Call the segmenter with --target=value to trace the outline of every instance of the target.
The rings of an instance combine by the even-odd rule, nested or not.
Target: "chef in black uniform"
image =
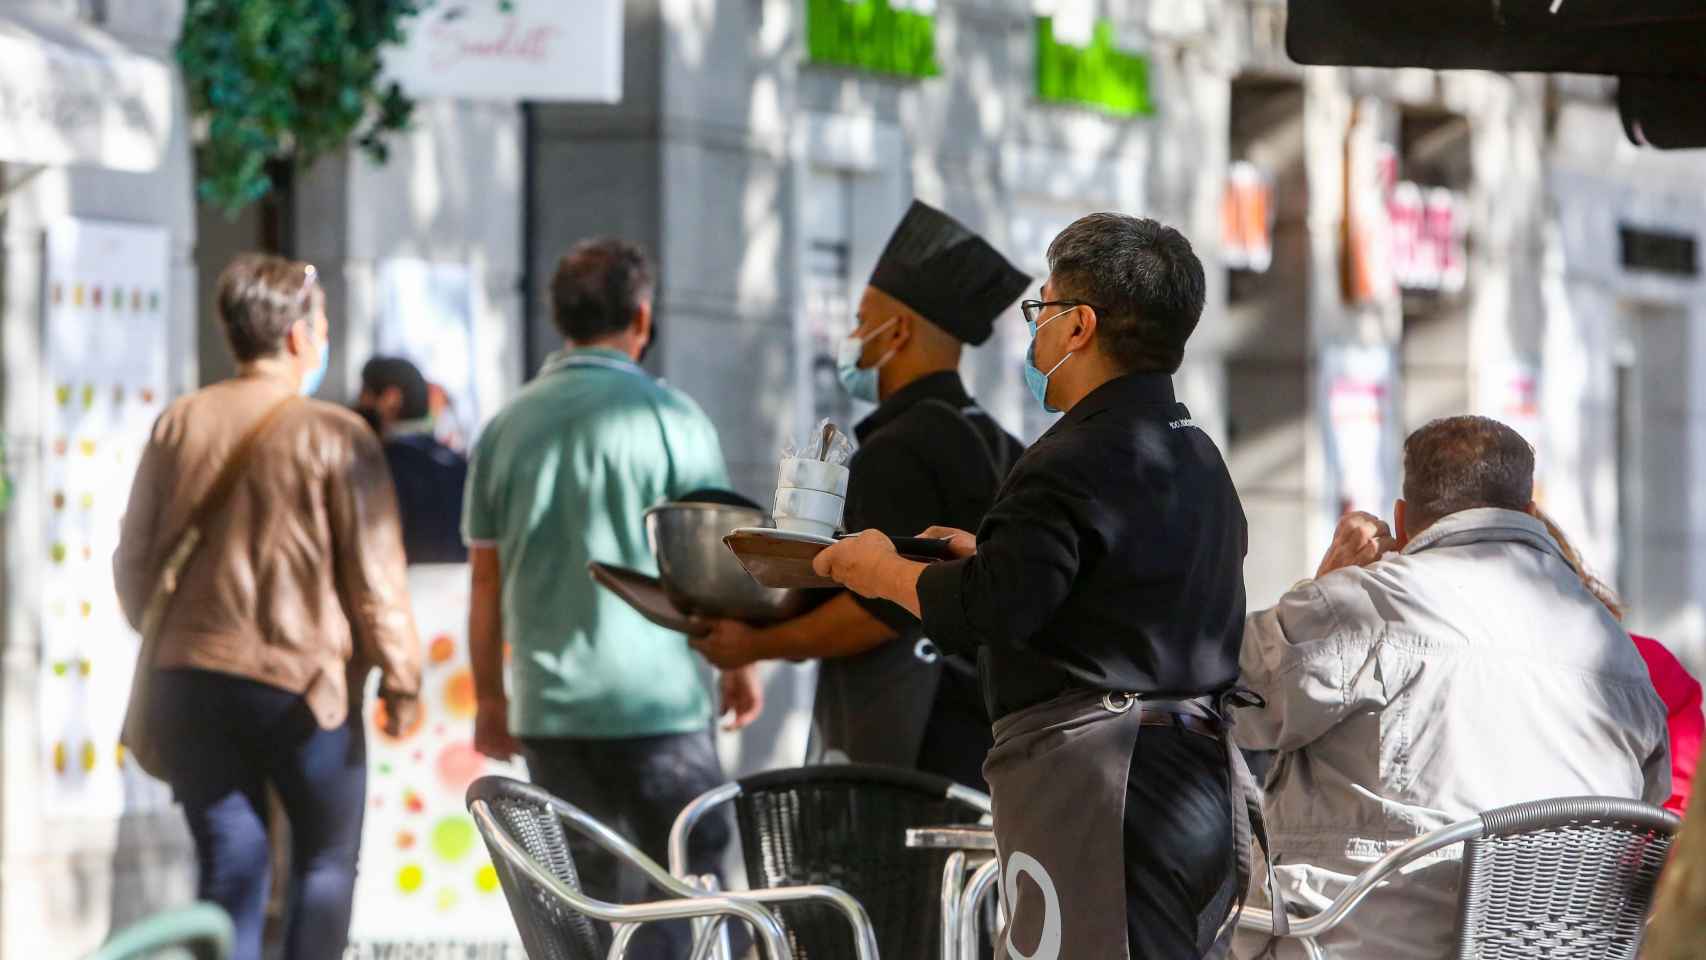
[[[859,304],[856,328],[842,346],[839,377],[855,398],[881,405],[855,429],[860,446],[852,461],[843,523],[847,530],[877,529],[894,536],[909,535],[935,522],[975,528],[1024,447],[975,404],[957,373],[963,345],[985,343],[996,319],[1032,282],[980,237],[939,210],[915,201],[889,240]],[[915,617],[892,603],[843,593],[799,618],[760,630],[734,621],[717,621],[709,635],[690,642],[713,663],[725,669],[763,659],[822,659],[814,708],[815,735],[828,758],[927,770],[980,790],[986,789],[980,770],[992,738],[972,659],[939,655]]]
[[[1021,305],[1034,333],[1026,377],[1038,404],[1067,412],[1018,462],[976,534],[938,528],[925,535],[952,535],[960,559],[928,566],[899,558],[883,532],[865,532],[819,554],[816,568],[863,596],[885,598],[920,616],[926,633],[942,650],[977,656],[996,737],[985,771],[993,790],[1002,893],[1011,919],[1002,939],[1016,955],[1038,958],[1197,958],[1221,949],[1236,877],[1250,862],[1232,832],[1246,810],[1231,792],[1243,766],[1224,731],[1245,612],[1242,570],[1247,530],[1240,502],[1217,447],[1175,398],[1171,380],[1204,304],[1204,273],[1185,236],[1152,220],[1098,213],[1071,224],[1051,243],[1041,299]]]

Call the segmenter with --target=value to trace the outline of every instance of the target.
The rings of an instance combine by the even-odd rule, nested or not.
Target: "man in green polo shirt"
[[[498,759],[524,753],[533,781],[614,827],[659,861],[666,859],[669,827],[686,802],[724,781],[712,739],[710,702],[684,637],[653,625],[619,599],[595,586],[585,571],[591,560],[656,573],[641,514],[649,506],[700,488],[729,486],[716,429],[691,399],[656,380],[637,364],[653,337],[652,268],[640,250],[618,239],[581,242],[561,259],[552,283],[554,321],[568,342],[484,430],[470,463],[463,520],[472,573],[470,643],[477,695],[476,748]],[[641,898],[640,879],[621,877],[613,858],[588,843],[573,847],[583,886],[596,898],[620,902]],[[732,727],[748,724],[761,708],[761,695],[750,669],[720,674],[722,706],[733,713]],[[710,823],[694,834],[690,865],[696,873],[715,873],[728,837],[726,826]],[[652,944],[637,939],[633,956],[682,957],[686,930],[659,929]],[[506,643],[509,649],[507,696],[503,679]]]

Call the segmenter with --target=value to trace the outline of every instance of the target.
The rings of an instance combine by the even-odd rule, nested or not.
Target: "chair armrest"
[[[852,930],[856,956],[861,960],[878,960],[878,944],[868,913],[856,898],[836,887],[827,885],[802,885],[723,893],[716,896],[735,901],[762,904],[813,901],[824,902],[841,912],[847,919]]]
[[[528,879],[573,910],[595,919],[614,924],[633,924],[664,920],[733,917],[747,922],[755,930],[769,960],[793,960],[779,922],[759,902],[716,895],[683,896],[677,899],[637,904],[612,904],[592,898],[567,886],[542,867],[518,845],[496,821],[485,801],[477,800],[468,806],[481,833],[509,866],[525,874]]]
[[[1424,856],[1481,836],[1483,832],[1483,820],[1478,816],[1442,827],[1409,841],[1378,860],[1353,879],[1325,909],[1310,917],[1291,917],[1286,938],[1308,940],[1320,937],[1337,927],[1354,908],[1387,877]],[[1273,937],[1273,916],[1270,910],[1246,907],[1239,920],[1240,929],[1260,930]]]
[[[678,878],[685,879],[691,874],[688,864],[688,838],[699,821],[711,811],[733,800],[741,794],[740,784],[731,782],[712,789],[696,798],[684,807],[672,825],[669,840],[669,872]]]

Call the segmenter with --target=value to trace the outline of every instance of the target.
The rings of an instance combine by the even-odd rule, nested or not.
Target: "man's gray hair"
[[[1082,217],[1055,236],[1047,252],[1055,298],[1081,300],[1095,308],[1098,318],[1097,340],[1103,353],[1127,372],[1175,372],[1182,362],[1185,344],[1201,317],[1206,289],[1204,271],[1188,240],[1177,230],[1150,219],[1106,212]]]

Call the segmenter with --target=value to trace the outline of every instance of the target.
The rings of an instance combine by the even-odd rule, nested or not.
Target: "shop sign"
[[[77,46],[73,35],[65,42],[28,30],[22,22],[0,18],[0,163],[91,166],[131,172],[149,172],[159,166],[172,130],[172,75],[166,63],[119,49],[96,49]]]
[[[843,67],[904,77],[935,77],[942,72],[935,55],[935,0],[807,0],[806,13],[807,54],[811,63]]]
[[[1263,273],[1270,267],[1273,254],[1274,202],[1272,177],[1249,161],[1236,161],[1229,166],[1227,185],[1222,204],[1222,245],[1224,262],[1231,269]]]
[[[1393,271],[1400,287],[1407,290],[1453,293],[1463,290],[1466,280],[1466,217],[1463,212],[1464,202],[1454,191],[1441,187],[1425,187],[1406,180],[1394,184],[1387,199],[1391,234]]]
[[[512,0],[444,0],[429,7],[405,26],[406,40],[385,55],[385,72],[413,96],[509,101],[620,102],[622,95],[623,47],[623,12],[621,0]]]
[[[1035,17],[1036,92],[1040,101],[1050,103],[1086,106],[1117,116],[1151,115],[1155,110],[1149,94],[1148,61],[1143,55],[1115,48],[1113,24],[1105,19],[1096,22],[1085,45],[1074,45],[1056,32],[1056,18],[1050,16]]]

